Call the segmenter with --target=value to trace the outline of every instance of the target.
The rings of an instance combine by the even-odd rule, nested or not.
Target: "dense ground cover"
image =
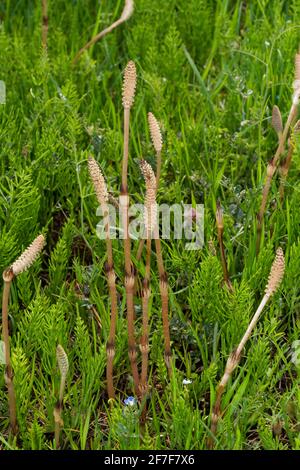
[[[12,286],[10,307],[13,363],[19,426],[19,439],[9,436],[7,394],[0,365],[0,449],[53,449],[54,411],[59,385],[55,348],[59,342],[68,354],[70,369],[68,375],[63,416],[62,449],[206,449],[216,388],[231,350],[236,346],[262,296],[277,246],[281,246],[286,256],[286,273],[281,287],[269,304],[222,399],[224,412],[217,435],[216,449],[300,449],[300,411],[299,367],[293,357],[293,344],[300,334],[299,149],[297,142],[285,190],[284,202],[279,201],[277,174],[272,180],[260,253],[256,256],[256,221],[267,164],[277,148],[277,136],[271,126],[272,106],[278,104],[285,120],[290,107],[294,74],[294,57],[299,45],[300,9],[299,1],[138,0],[132,18],[90,49],[74,67],[70,61],[95,32],[104,28],[121,14],[123,1],[58,0],[49,2],[48,54],[41,46],[41,10],[36,1],[5,1],[0,4],[0,79],[6,83],[6,103],[0,105],[0,266],[2,272],[41,231],[47,238],[46,250],[32,268],[18,277]],[[150,395],[146,425],[139,427],[139,407],[123,403],[134,392],[127,352],[126,307],[123,283],[124,264],[122,244],[114,240],[116,274],[118,279],[118,315],[115,366],[116,401],[109,405],[106,390],[106,343],[109,331],[109,298],[104,269],[105,245],[96,235],[97,203],[87,170],[87,156],[92,153],[99,163],[114,195],[119,194],[123,143],[122,72],[129,59],[136,61],[139,83],[132,114],[128,189],[133,200],[143,202],[144,184],[136,160],[142,156],[156,166],[147,123],[147,112],[152,110],[161,124],[164,142],[162,175],[158,195],[158,202],[205,204],[205,244],[202,250],[186,251],[182,240],[163,240],[163,252],[170,285],[170,330],[176,369],[170,381],[164,364],[158,276],[153,262],[150,350]],[[224,240],[233,293],[224,287],[217,240],[215,213],[218,198],[224,210]],[[136,297],[137,338],[140,330],[141,299]],[[143,270],[143,260],[136,265]]]

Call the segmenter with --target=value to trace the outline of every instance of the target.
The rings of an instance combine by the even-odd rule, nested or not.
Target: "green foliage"
[[[263,295],[276,247],[282,246],[286,254],[286,272],[282,286],[266,307],[224,394],[222,402],[223,415],[216,440],[217,449],[299,449],[299,366],[292,362],[293,342],[299,340],[300,325],[299,312],[300,215],[299,146],[297,142],[285,190],[285,199],[282,204],[278,196],[278,177],[274,178],[270,192],[260,254],[255,257],[256,219],[266,167],[278,143],[270,124],[273,104],[278,104],[285,120],[291,102],[294,54],[298,48],[300,9],[298,1],[260,2],[196,0],[136,0],[133,18],[90,48],[75,67],[70,64],[75,54],[92,36],[121,15],[123,1],[49,1],[49,27],[47,52],[41,47],[41,9],[32,2],[0,2],[0,79],[6,83],[6,104],[0,104],[0,271],[4,271],[41,230],[48,242],[41,258],[12,283],[10,303],[11,346],[20,433],[18,441],[8,433],[8,410],[3,364],[0,364],[0,449],[54,449],[54,425],[53,410],[58,397],[60,376],[54,351],[59,342],[66,350],[70,364],[64,399],[62,449],[206,449],[209,435],[210,415],[218,384],[230,351],[236,346]],[[120,166],[123,148],[122,135],[121,72],[129,58],[137,62],[138,86],[131,122],[129,189],[132,201],[141,201],[141,177],[135,160],[142,155],[155,166],[146,113],[153,110],[161,125],[164,141],[162,154],[163,168],[158,194],[159,203],[205,204],[205,247],[194,252],[185,250],[185,240],[163,240],[163,253],[170,283],[170,328],[174,360],[173,380],[169,381],[163,355],[163,337],[157,273],[153,257],[150,332],[149,396],[146,426],[140,426],[140,405],[126,406],[123,400],[134,393],[127,352],[127,331],[123,281],[123,250],[118,241],[114,241],[114,262],[117,275],[118,311],[114,376],[118,399],[107,403],[105,365],[110,313],[108,290],[104,271],[105,243],[96,237],[97,202],[87,175],[86,156],[93,153],[102,166],[110,189],[116,196],[120,186]],[[216,199],[220,199],[224,212],[224,241],[233,293],[224,285],[215,226]],[[140,334],[140,298],[136,298],[137,340]]]

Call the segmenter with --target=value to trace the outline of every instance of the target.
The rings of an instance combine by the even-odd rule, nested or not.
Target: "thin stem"
[[[158,190],[159,183],[161,172],[161,151],[160,151],[156,153],[156,161],[157,165],[156,172],[156,186]]]
[[[47,44],[48,26],[48,9],[47,0],[42,0],[42,44],[45,49],[47,48]]]
[[[269,295],[265,294],[258,308],[249,325],[246,331],[237,348],[235,353],[239,358],[241,355],[242,351],[252,332],[257,323],[262,312],[264,308],[270,297]]]
[[[106,347],[107,357],[107,384],[108,394],[109,398],[115,398],[115,392],[113,382],[113,362],[115,354],[115,337],[116,333],[117,313],[117,293],[115,279],[115,274],[113,264],[113,259],[112,242],[110,238],[110,233],[109,214],[107,206],[103,205],[102,209],[106,220],[105,226],[106,236],[106,248],[107,254],[106,273],[109,290],[110,299],[111,305],[111,310],[110,327],[109,336]]]
[[[122,184],[121,193],[125,195],[129,194],[128,193],[127,181],[128,167],[129,144],[129,134],[130,112],[130,108],[128,107],[124,108],[124,146],[123,151],[122,172]]]
[[[8,392],[9,413],[10,417],[10,424],[13,434],[17,434],[16,400],[13,381],[13,373],[11,365],[10,350],[9,330],[8,319],[8,309],[10,290],[11,284],[13,277],[12,271],[8,270],[3,273],[4,282],[4,286],[2,304],[2,332],[5,351],[5,380]]]
[[[128,334],[128,353],[131,365],[131,368],[134,382],[135,392],[138,397],[140,395],[139,382],[139,377],[137,365],[137,351],[134,330],[134,298],[133,294],[134,284],[134,275],[132,274],[125,277],[125,283],[127,306],[127,312]]]
[[[54,408],[53,413],[55,424],[55,442],[57,450],[60,446],[60,433],[64,423],[61,417],[63,409],[63,402],[65,387],[66,383],[67,371],[62,372],[61,370],[61,376],[59,394],[59,398]]]
[[[125,5],[121,15],[119,19],[118,19],[109,26],[97,34],[86,44],[81,48],[74,58],[72,62],[74,66],[78,61],[82,54],[94,44],[106,35],[112,31],[118,26],[129,19],[132,14],[133,10],[133,1],[131,0],[125,0]]]
[[[157,259],[157,263],[159,274],[159,281],[160,291],[162,306],[162,315],[163,329],[165,348],[165,362],[170,376],[172,369],[171,364],[171,357],[170,334],[169,326],[168,309],[168,283],[167,276],[166,272],[164,268],[164,264],[162,255],[161,242],[159,236],[155,236],[155,244]]]
[[[141,351],[142,355],[142,367],[140,387],[142,399],[146,397],[148,389],[147,379],[148,373],[148,366],[149,344],[149,301],[151,293],[150,288],[150,278],[151,256],[151,239],[149,236],[147,239],[147,249],[146,266],[144,279],[143,283],[142,300],[143,323],[142,328],[142,334],[140,346]],[[145,403],[144,414],[144,418],[146,411],[146,405]]]
[[[141,261],[140,260],[142,256],[143,251],[145,242],[145,239],[141,238],[139,241],[138,249],[137,252],[136,257],[137,261]]]
[[[129,217],[128,213],[129,209],[129,200],[127,182],[129,143],[129,134],[130,108],[124,107],[124,144],[122,168],[122,177],[121,196],[120,200],[122,220],[124,232],[124,248],[125,270],[125,287],[126,293],[127,315],[128,337],[128,351],[134,383],[135,393],[139,396],[139,377],[137,365],[137,352],[134,329],[135,312],[134,307],[134,292],[135,278],[133,266],[131,260],[131,241],[129,235]]]
[[[61,427],[63,426],[63,422],[61,417],[63,404],[61,399],[56,404],[54,408],[53,414],[54,418],[55,426],[55,443],[56,449],[59,449],[60,447],[60,437]]]
[[[278,162],[282,153],[283,153],[285,144],[289,129],[292,123],[296,116],[297,110],[297,104],[293,103],[291,107],[290,112],[283,131],[279,139],[279,143],[275,155],[271,161],[268,165],[267,174],[262,194],[262,199],[260,209],[257,216],[257,228],[256,251],[257,256],[260,250],[262,230],[264,216],[272,179],[277,167]]]
[[[63,376],[62,375],[60,383],[59,400],[61,402],[63,402],[64,389],[65,389],[66,378],[67,377]]]

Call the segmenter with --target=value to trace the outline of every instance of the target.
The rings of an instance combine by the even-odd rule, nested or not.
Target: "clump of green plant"
[[[138,258],[139,260],[146,239],[146,261],[142,292],[142,333],[140,341],[140,348],[142,355],[142,369],[140,378],[137,362],[137,351],[135,335],[135,314],[134,303],[136,271],[131,258],[131,240],[129,230],[129,204],[128,181],[129,143],[130,112],[133,105],[137,80],[135,63],[131,61],[127,65],[124,72],[123,91],[122,101],[124,110],[124,138],[122,168],[121,197],[117,205],[114,200],[112,204],[120,208],[122,222],[124,247],[125,283],[127,314],[128,340],[128,351],[136,396],[146,398],[148,386],[149,322],[149,301],[151,294],[150,282],[151,264],[151,241],[154,237],[155,243],[161,300],[163,330],[165,345],[165,360],[169,373],[171,373],[171,351],[168,312],[168,287],[167,276],[164,265],[157,221],[157,206],[156,201],[157,187],[161,170],[161,161],[162,139],[158,122],[152,113],[148,113],[148,119],[151,137],[156,152],[157,162],[157,171],[156,175],[150,165],[144,160],[140,160],[140,168],[144,178],[146,187],[144,223],[145,227],[145,237],[140,241]],[[113,359],[115,355],[115,341],[117,314],[117,295],[113,265],[112,243],[110,237],[109,209],[108,202],[110,198],[104,178],[98,164],[93,158],[89,157],[88,165],[89,171],[104,219],[107,257],[106,271],[110,294],[111,308],[110,331],[107,346],[107,384],[109,398],[115,398],[115,393],[113,383]]]
[[[3,272],[4,288],[2,302],[2,331],[5,354],[5,382],[7,387],[8,393],[10,424],[12,432],[16,435],[18,427],[17,425],[16,404],[16,400],[13,379],[13,372],[11,364],[10,347],[9,322],[8,309],[11,284],[14,278],[28,269],[33,263],[43,248],[45,243],[45,239],[43,235],[39,235],[31,244],[12,265]]]

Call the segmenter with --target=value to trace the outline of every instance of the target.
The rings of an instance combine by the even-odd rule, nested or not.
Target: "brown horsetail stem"
[[[44,246],[45,240],[43,235],[39,235],[14,263],[7,269],[3,273],[4,286],[2,302],[2,331],[5,353],[5,382],[7,387],[8,393],[9,408],[10,424],[13,434],[16,434],[18,430],[16,411],[16,401],[13,380],[13,372],[11,364],[10,349],[9,327],[8,320],[8,310],[10,290],[11,284],[15,276],[19,275],[27,269],[35,260]]]
[[[48,26],[48,0],[42,0],[42,45],[45,50],[47,47]]]
[[[226,258],[224,244],[223,240],[224,226],[223,212],[221,206],[220,201],[217,201],[216,220],[218,239],[221,257],[221,262],[223,271],[224,281],[228,287],[230,291],[234,291],[229,277]]]
[[[60,372],[61,378],[60,383],[59,398],[54,408],[53,412],[55,424],[55,440],[56,448],[60,448],[60,432],[62,427],[64,423],[61,417],[63,406],[63,401],[64,393],[69,366],[68,358],[66,353],[61,345],[58,345],[56,351],[56,356],[58,365]]]
[[[11,365],[10,350],[9,334],[8,315],[8,308],[10,289],[11,283],[13,279],[14,275],[11,268],[8,268],[3,274],[4,286],[2,304],[2,335],[4,344],[5,356],[5,382],[7,387],[8,393],[9,414],[10,420],[10,424],[13,434],[17,434],[18,429],[17,425],[16,406],[16,401],[13,380],[13,373]]]
[[[124,143],[123,150],[122,173],[121,198],[121,212],[124,231],[124,247],[125,269],[125,282],[127,313],[128,337],[128,351],[131,367],[136,395],[140,394],[139,383],[139,377],[137,363],[137,352],[134,327],[135,314],[134,305],[134,293],[135,279],[134,268],[131,261],[131,243],[129,235],[129,199],[127,182],[129,149],[129,136],[130,110],[133,104],[136,86],[136,68],[134,62],[130,61],[127,65],[124,72],[122,101],[124,109]]]
[[[169,317],[169,311],[168,288],[168,281],[167,274],[164,267],[161,245],[161,240],[157,237],[155,240],[155,245],[157,258],[157,262],[159,274],[159,283],[160,291],[162,306],[162,315],[163,329],[165,348],[165,361],[170,376],[172,371],[171,362],[171,351],[170,340]]]
[[[163,141],[162,140],[162,136],[159,124],[156,118],[153,113],[149,112],[148,115],[148,124],[152,143],[156,153],[156,192],[158,189],[161,171],[161,154]],[[142,254],[145,241],[144,239],[141,239],[139,243],[138,249],[136,257],[138,261],[141,259]]]
[[[256,251],[257,256],[261,246],[261,240],[264,216],[266,208],[269,193],[273,176],[277,168],[280,159],[285,149],[285,146],[289,130],[297,116],[300,93],[300,53],[297,53],[295,57],[295,80],[293,84],[294,94],[293,92],[292,103],[287,120],[282,132],[278,133],[279,140],[277,149],[275,154],[267,166],[267,170],[266,179],[263,187],[261,205],[257,217],[257,228]],[[276,124],[279,131],[279,116],[274,118],[274,108],[273,110],[273,127],[274,125],[274,119],[278,121]]]
[[[125,0],[125,4],[121,15],[119,19],[93,37],[87,44],[81,48],[74,58],[72,64],[75,65],[78,61],[83,53],[87,50],[106,35],[112,31],[117,27],[128,20],[132,16],[134,9],[134,0]]]
[[[144,221],[146,233],[146,259],[145,274],[143,282],[142,297],[142,308],[143,320],[142,335],[140,343],[140,348],[142,355],[142,367],[140,387],[142,400],[147,397],[148,387],[148,366],[149,344],[149,301],[151,294],[150,284],[151,256],[151,239],[155,228],[157,215],[156,197],[157,181],[154,173],[150,165],[144,160],[140,160],[140,168],[145,181],[146,190],[144,206],[145,210],[144,217]],[[143,419],[145,419],[146,411],[146,404],[145,402],[144,407]]]
[[[101,208],[104,219],[105,225],[107,260],[105,267],[105,270],[108,284],[111,306],[111,312],[109,336],[106,347],[107,359],[107,367],[106,371],[107,379],[107,389],[109,398],[115,398],[115,392],[113,382],[113,364],[115,353],[115,341],[117,317],[117,302],[116,277],[114,269],[112,243],[110,236],[110,232],[109,211],[108,207],[109,195],[104,177],[98,164],[93,157],[89,156],[88,161],[88,166],[90,177],[93,183],[96,195]]]
[[[244,347],[257,323],[263,310],[271,296],[275,293],[279,286],[284,275],[285,263],[284,254],[281,248],[278,248],[276,254],[275,259],[272,265],[269,276],[267,285],[265,290],[265,294],[260,303],[249,325],[236,350],[231,353],[229,357],[226,365],[224,374],[217,388],[216,399],[211,418],[211,436],[208,442],[208,447],[213,449],[215,442],[215,437],[217,430],[219,420],[221,416],[221,399],[227,384],[233,372],[239,364]]]

